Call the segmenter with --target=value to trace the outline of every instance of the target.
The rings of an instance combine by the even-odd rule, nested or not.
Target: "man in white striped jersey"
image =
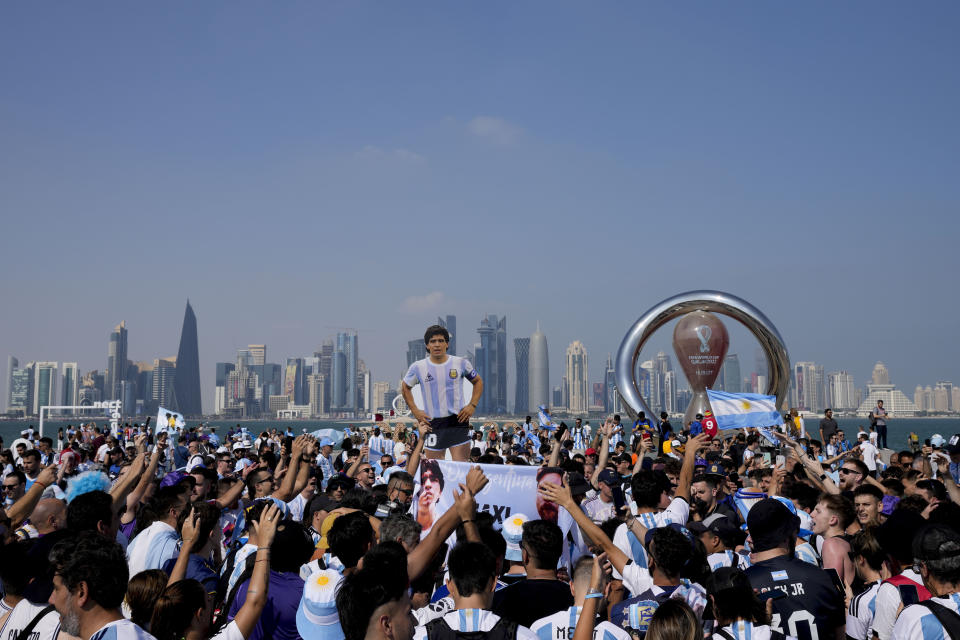
[[[475,411],[483,390],[483,381],[468,359],[446,354],[449,344],[449,332],[443,326],[433,325],[426,330],[424,340],[429,354],[427,358],[413,362],[402,381],[401,392],[414,417],[421,423],[429,423],[432,428],[424,446],[426,458],[443,458],[446,450],[450,449],[452,460],[457,461],[467,461],[470,447],[470,429],[469,420]],[[462,377],[473,383],[471,398],[468,402],[464,399]],[[419,383],[424,407],[418,407],[414,400],[412,388]]]

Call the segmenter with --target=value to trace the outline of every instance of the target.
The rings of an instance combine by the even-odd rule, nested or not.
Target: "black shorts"
[[[439,451],[471,442],[471,428],[469,422],[459,422],[457,415],[451,415],[430,420],[431,432],[426,436],[425,449]]]

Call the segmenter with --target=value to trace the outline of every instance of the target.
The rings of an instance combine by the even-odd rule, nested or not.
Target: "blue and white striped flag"
[[[538,419],[540,427],[552,431],[558,427],[553,421],[553,419],[545,405],[541,404],[538,408]]]
[[[777,409],[775,396],[746,393],[731,393],[706,389],[710,404],[717,421],[719,429],[731,429],[753,427],[767,427],[779,425],[783,423],[782,417]]]

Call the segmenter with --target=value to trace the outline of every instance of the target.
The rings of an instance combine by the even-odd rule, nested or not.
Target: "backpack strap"
[[[16,637],[15,640],[25,640],[29,637],[33,630],[40,621],[42,619],[47,615],[55,610],[54,605],[48,605],[38,612],[26,627],[24,627]]]
[[[736,640],[732,634],[731,634],[723,628],[719,628],[714,631],[714,635],[718,635],[726,640]]]
[[[919,603],[922,606],[926,607],[937,619],[944,628],[949,636],[954,640],[960,640],[960,615],[948,608],[938,603],[931,600],[926,600]]]
[[[488,633],[486,638],[508,640],[514,640],[517,636],[517,631],[519,626],[517,622],[501,617]]]
[[[425,626],[427,634],[427,640],[452,640],[456,638],[456,635],[442,617],[429,621]]]

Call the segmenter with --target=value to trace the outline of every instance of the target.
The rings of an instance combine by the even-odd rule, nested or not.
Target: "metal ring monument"
[[[694,394],[686,413],[684,423],[697,413],[702,413],[709,408],[705,388],[711,386],[719,374],[729,342],[723,324],[710,314],[715,313],[730,317],[742,324],[756,337],[766,357],[769,377],[766,394],[776,396],[778,408],[783,405],[790,382],[790,360],[784,341],[775,327],[763,313],[747,301],[725,292],[706,290],[700,290],[680,294],[664,300],[651,308],[636,321],[625,336],[618,350],[615,367],[616,389],[633,420],[641,410],[651,419],[655,418],[637,383],[635,375],[638,359],[642,348],[654,332],[671,320],[681,318],[674,331],[674,348]]]

